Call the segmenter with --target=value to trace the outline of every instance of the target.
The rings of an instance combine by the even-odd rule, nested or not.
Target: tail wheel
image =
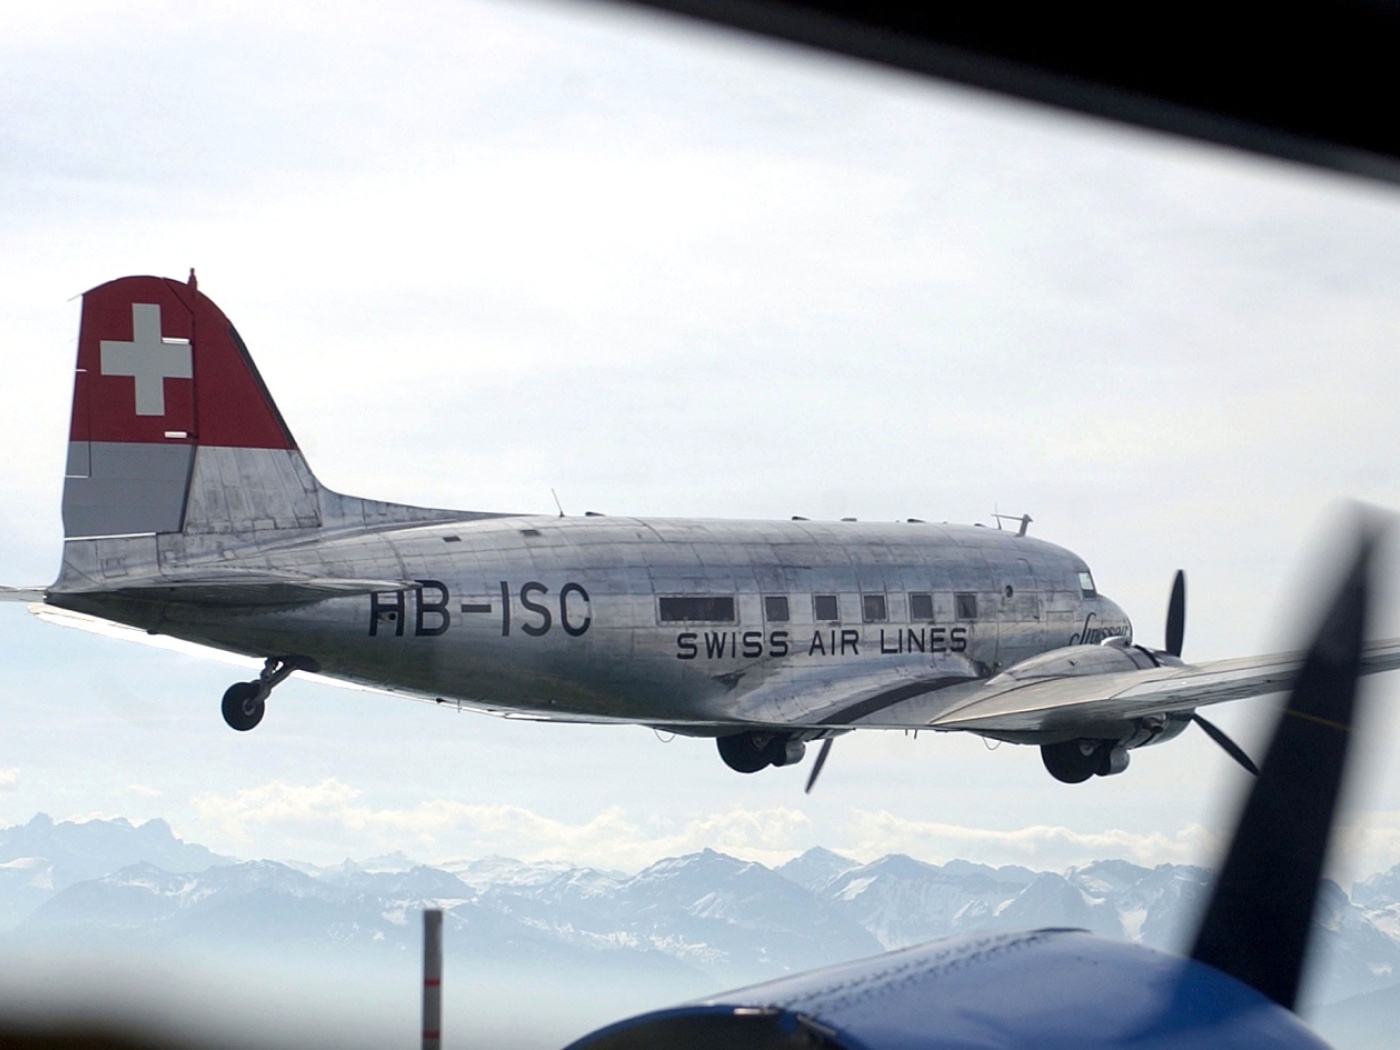
[[[743,773],[755,773],[767,767],[771,762],[768,745],[771,738],[766,735],[761,742],[755,733],[743,732],[734,735],[718,737],[716,742],[721,758],[733,770]]]
[[[224,719],[231,728],[240,731],[252,730],[264,716],[266,690],[260,681],[234,683],[225,693],[222,702],[222,711]]]

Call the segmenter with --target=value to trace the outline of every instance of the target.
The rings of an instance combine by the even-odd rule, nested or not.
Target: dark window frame
[[[911,623],[924,622],[934,622],[935,618],[933,596],[931,592],[910,592],[908,596],[909,600],[909,618]],[[923,611],[920,606],[926,604],[926,615],[920,615]]]
[[[789,599],[786,595],[764,595],[763,600],[764,621],[775,623],[787,623],[791,621],[791,611]],[[781,615],[774,615],[774,608],[781,606]]]
[[[862,619],[864,623],[884,623],[889,621],[889,604],[887,596],[882,593],[868,593],[862,595]],[[872,603],[878,604],[878,615],[872,615]]]
[[[954,597],[956,618],[960,620],[978,620],[977,605],[977,594],[973,592],[957,592]]]
[[[815,622],[828,623],[834,623],[841,622],[839,596],[832,594],[813,594],[813,613]],[[831,615],[827,616],[822,615],[823,604],[830,602]]]
[[[668,595],[658,597],[658,620],[662,623],[737,623],[736,601],[733,595]]]

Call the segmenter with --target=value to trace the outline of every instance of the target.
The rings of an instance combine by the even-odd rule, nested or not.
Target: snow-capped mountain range
[[[684,998],[948,935],[984,930],[1074,926],[1179,952],[1191,934],[1211,873],[1189,865],[1145,867],[1110,859],[1058,874],[956,861],[937,866],[894,854],[863,864],[817,848],[775,869],[708,850],[662,861],[634,874],[496,858],[423,865],[399,854],[329,867],[235,860],[179,840],[162,820],[135,826],[123,820],[56,823],[41,814],[25,825],[0,829],[0,950],[13,959],[28,951],[159,950],[162,946],[305,953],[347,961],[415,957],[422,941],[418,913],[427,905],[447,910],[446,951],[481,972],[547,974],[555,978],[647,982],[661,997]],[[1318,914],[1317,958],[1308,998],[1324,1003],[1400,985],[1400,871],[1399,867],[1354,885],[1351,896],[1329,881]]]

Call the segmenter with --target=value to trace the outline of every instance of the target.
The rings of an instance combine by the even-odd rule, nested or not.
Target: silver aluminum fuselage
[[[363,530],[284,532],[275,543],[220,539],[209,562],[220,571],[274,569],[328,577],[416,581],[416,588],[306,602],[234,608],[50,591],[49,602],[249,656],[310,658],[324,674],[369,686],[501,712],[564,720],[639,722],[702,734],[733,725],[856,724],[908,682],[907,692],[927,691],[928,683],[976,683],[1044,650],[1130,633],[1129,621],[1114,603],[1082,586],[1083,560],[1061,547],[999,529],[935,524],[506,516]],[[732,619],[667,619],[663,598],[731,599]],[[817,595],[836,598],[836,619],[818,618]],[[787,620],[778,619],[768,598],[786,598]],[[153,562],[163,560],[157,537],[151,537]],[[191,551],[182,549],[178,559],[188,572]],[[124,558],[142,560],[126,539]],[[98,548],[69,560],[102,557]]]

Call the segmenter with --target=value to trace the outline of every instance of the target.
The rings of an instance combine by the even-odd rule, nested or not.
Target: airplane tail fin
[[[145,276],[123,277],[86,292],[83,301],[63,506],[65,541],[61,576],[47,595],[124,590],[149,594],[155,585],[178,587],[180,600],[300,600],[327,592],[386,587],[375,581],[303,579],[266,566],[258,553],[271,542],[320,529],[359,531],[407,525],[497,517],[491,513],[432,509],[342,495],[317,483],[240,337],[220,308],[198,290],[192,270],[188,281]],[[238,552],[251,553],[255,564],[240,564]]]
[[[71,539],[158,534],[237,533],[312,528],[323,524],[322,494],[236,330],[211,299],[199,292],[192,272],[188,282],[152,277],[125,277],[94,288],[84,295],[63,506],[65,537]]]

